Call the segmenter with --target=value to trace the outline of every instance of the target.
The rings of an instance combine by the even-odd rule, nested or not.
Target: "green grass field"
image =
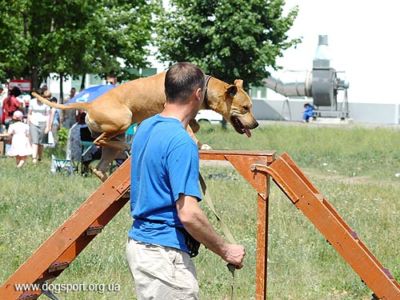
[[[320,127],[301,124],[290,126],[283,124],[272,124],[256,129],[251,139],[237,134],[231,129],[224,131],[215,127],[204,127],[197,137],[218,149],[274,150],[278,153],[288,152],[322,193],[334,206],[384,266],[400,281],[400,232],[398,228],[400,221],[400,178],[394,176],[400,172],[400,131],[395,129],[351,127]],[[268,299],[369,299],[372,293],[311,224],[276,187],[271,187],[268,275]],[[16,170],[12,159],[0,158],[0,283],[4,282],[32,253],[100,184],[96,177],[51,175],[49,159],[38,166],[27,165],[23,170]],[[125,258],[125,245],[131,221],[127,205],[54,283],[118,284],[121,291],[103,293],[87,292],[58,293],[60,299],[135,299],[130,276]],[[217,209],[231,228],[237,240],[246,246],[247,254],[244,268],[237,273],[237,299],[254,299],[255,288],[256,192],[230,167],[208,166],[202,168]],[[202,247],[201,252],[195,259],[201,291],[201,299],[222,299],[229,294],[230,275],[223,261]],[[217,223],[209,210],[202,204],[216,228]]]

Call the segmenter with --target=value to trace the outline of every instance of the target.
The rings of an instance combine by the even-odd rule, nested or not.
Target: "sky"
[[[328,35],[328,48],[331,59],[331,66],[338,71],[345,71],[345,74],[337,74],[342,79],[346,79],[350,85],[348,92],[350,102],[385,103],[400,103],[400,93],[397,92],[397,88],[400,84],[400,25],[400,0],[384,0],[378,1],[364,0],[286,0],[286,10],[298,5],[299,13],[292,28],[289,32],[289,37],[294,38],[302,37],[302,42],[296,48],[292,48],[285,51],[283,57],[278,59],[278,65],[284,67],[282,71],[271,73],[276,77],[285,82],[295,79],[302,80],[304,73],[295,75],[287,70],[311,71],[312,65],[318,42],[318,35]],[[165,66],[157,62],[153,57],[151,62],[160,69],[165,69]],[[168,1],[164,0],[164,4],[168,6]]]
[[[318,42],[318,35],[323,34],[328,35],[329,52],[331,57],[331,66],[339,71],[345,71],[346,78],[350,84],[349,93],[349,102],[400,103],[400,93],[396,92],[400,84],[400,19],[398,15],[400,10],[400,1],[390,0],[373,1],[369,0],[334,0],[286,0],[286,9],[299,5],[299,13],[295,22],[289,33],[290,38],[302,37],[302,43],[295,48],[286,50],[283,57],[278,59],[278,63],[285,70],[311,70],[313,60]],[[287,73],[280,71],[272,74],[284,81]]]

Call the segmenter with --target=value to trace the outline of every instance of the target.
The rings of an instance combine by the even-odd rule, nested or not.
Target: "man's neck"
[[[166,103],[164,109],[160,114],[161,116],[166,117],[178,119],[182,124],[184,128],[186,128],[192,118],[192,112],[191,107],[187,105],[183,105],[168,103]]]

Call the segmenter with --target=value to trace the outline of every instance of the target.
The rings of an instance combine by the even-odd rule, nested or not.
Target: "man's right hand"
[[[217,254],[227,262],[233,265],[238,269],[243,268],[243,261],[245,254],[245,248],[241,245],[233,244],[229,244],[220,236],[216,232],[209,222],[208,219],[201,209],[198,203],[197,198],[181,194],[180,198],[176,202],[178,216],[184,227],[193,237],[207,248]]]
[[[238,269],[241,269],[243,266],[243,262],[245,254],[245,249],[242,245],[232,244],[227,244],[225,247],[224,252],[222,258],[227,262],[233,265]]]

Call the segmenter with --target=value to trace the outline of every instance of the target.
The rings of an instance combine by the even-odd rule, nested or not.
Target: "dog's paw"
[[[92,173],[96,175],[100,180],[104,182],[108,177],[107,176],[105,173],[95,168],[91,168]]]
[[[202,144],[200,148],[202,150],[212,150],[212,147],[207,144]]]

